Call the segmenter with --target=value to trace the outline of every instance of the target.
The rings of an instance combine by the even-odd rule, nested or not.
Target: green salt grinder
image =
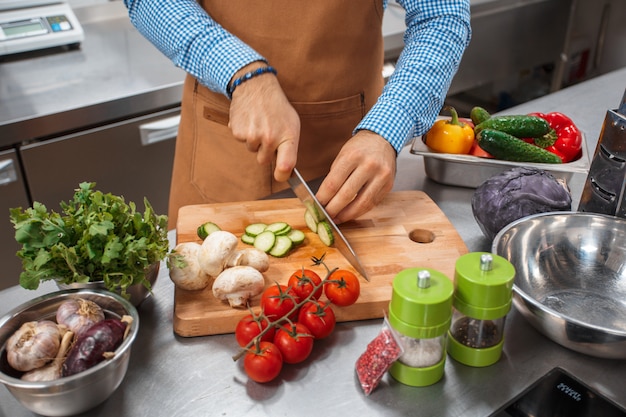
[[[392,284],[393,290],[389,308],[389,323],[396,333],[404,350],[403,355],[393,363],[389,371],[392,377],[405,385],[414,386],[426,386],[434,384],[441,379],[444,373],[446,354],[446,339],[452,316],[452,300],[454,286],[448,277],[436,270],[421,268],[411,268],[402,271],[395,276]]]
[[[462,256],[457,260],[455,268],[455,291],[453,305],[453,317],[449,333],[447,350],[451,357],[463,364],[475,367],[484,367],[494,364],[500,359],[504,342],[504,325],[506,316],[511,307],[515,268],[510,262],[498,255],[484,252],[473,252]]]

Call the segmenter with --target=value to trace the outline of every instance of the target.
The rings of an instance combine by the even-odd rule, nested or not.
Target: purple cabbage
[[[571,195],[564,182],[556,179],[551,173],[536,168],[516,167],[493,176],[481,184],[474,192],[471,203],[473,215],[485,236],[492,240],[500,230],[513,221],[535,214],[554,211],[570,211],[572,202]]]

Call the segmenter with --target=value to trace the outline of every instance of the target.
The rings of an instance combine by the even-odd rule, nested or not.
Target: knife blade
[[[296,168],[295,167],[288,181],[294,193],[301,201],[307,209],[313,208],[318,213],[318,218],[327,222],[331,227],[334,237],[334,245],[352,266],[368,281],[369,281],[366,271],[359,259],[347,240],[336,225],[328,215],[325,209],[319,202],[310,188]]]

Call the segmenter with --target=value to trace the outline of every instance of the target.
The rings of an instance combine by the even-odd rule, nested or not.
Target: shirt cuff
[[[383,105],[379,100],[370,110],[367,114],[357,126],[355,132],[359,130],[370,130],[383,137],[391,144],[398,154],[409,140],[413,139],[415,132],[415,124],[410,115],[400,106],[393,102],[387,102]]]
[[[265,58],[234,36],[227,36],[215,45],[207,55],[204,61],[205,71],[202,72],[207,75],[200,78],[199,81],[210,88],[223,94],[228,96],[227,90],[230,82],[234,74],[243,67],[255,61],[263,61],[267,62]],[[219,65],[214,64],[219,61]]]

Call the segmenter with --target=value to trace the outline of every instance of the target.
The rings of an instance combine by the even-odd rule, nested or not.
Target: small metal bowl
[[[150,290],[142,283],[138,283],[127,287],[128,300],[136,307],[139,307],[143,301],[151,295],[151,288]],[[99,281],[82,283],[77,283],[65,284],[59,281],[56,281],[56,285],[60,290],[75,289],[96,289],[107,290],[103,281]],[[146,279],[152,289],[153,289],[160,269],[160,261],[149,266],[146,271]]]
[[[137,311],[131,303],[118,295],[107,291],[97,290],[72,289],[51,293],[27,302],[16,308],[0,319],[0,380],[20,403],[32,412],[48,416],[65,416],[77,414],[89,410],[106,400],[120,385],[126,373],[131,351],[131,346],[138,332],[139,318]],[[112,359],[106,360],[91,368],[75,375],[47,382],[28,382],[20,379],[20,373],[12,369],[7,362],[6,343],[10,336],[25,322],[46,319],[54,320],[56,312],[62,301],[77,297],[94,301],[102,307],[107,318],[120,318],[124,315],[130,315],[133,320],[130,331]]]
[[[510,261],[517,270],[513,290],[513,303],[523,316],[539,331],[552,340],[569,349],[595,357],[618,359],[626,359],[626,219],[608,215],[578,212],[552,212],[529,216],[511,223],[498,233],[492,244],[492,251]]]

